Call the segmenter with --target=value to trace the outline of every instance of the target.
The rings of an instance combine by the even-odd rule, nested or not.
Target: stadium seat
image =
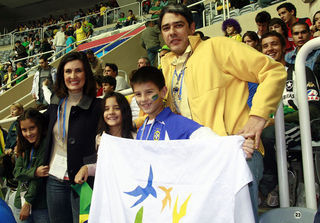
[[[221,14],[216,16],[211,20],[211,24],[221,21],[223,21],[223,15]]]
[[[287,208],[281,208],[273,209],[264,213],[260,217],[259,223],[311,223],[313,222],[316,211],[308,208],[294,207],[289,207]]]

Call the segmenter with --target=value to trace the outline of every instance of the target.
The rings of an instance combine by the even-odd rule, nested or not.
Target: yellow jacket
[[[209,127],[215,132],[220,135],[229,135],[236,134],[246,123],[250,115],[258,116],[267,120],[269,115],[275,111],[282,95],[285,84],[287,74],[283,65],[248,46],[226,37],[216,37],[203,41],[198,36],[189,36],[189,41],[193,52],[186,64],[186,72],[184,78],[186,88],[187,86],[188,102],[193,120],[205,126]],[[176,56],[172,51],[163,57],[161,63],[167,86],[169,91],[168,96],[168,105],[175,111],[172,101],[171,92],[172,88],[171,83],[175,68],[171,63]],[[250,109],[247,104],[248,94],[248,82],[260,83],[252,102],[252,108]],[[263,154],[263,146],[259,149]]]

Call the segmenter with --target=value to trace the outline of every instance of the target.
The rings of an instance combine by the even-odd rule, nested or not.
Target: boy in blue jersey
[[[167,88],[165,85],[165,80],[161,71],[154,67],[149,66],[138,69],[132,76],[130,82],[137,102],[139,106],[148,116],[143,125],[139,130],[136,138],[139,140],[167,140],[190,139],[195,139],[211,137],[216,137],[217,135],[210,128],[204,127],[192,120],[177,114],[173,113],[169,107],[165,107],[164,100],[167,93]],[[253,140],[247,139],[243,144],[243,149],[249,159],[254,151],[254,145]]]

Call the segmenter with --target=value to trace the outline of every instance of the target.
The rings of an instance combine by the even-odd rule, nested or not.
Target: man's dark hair
[[[115,91],[116,85],[116,79],[114,77],[110,76],[103,76],[101,80],[101,83],[107,83],[111,86],[112,86]]]
[[[261,38],[261,42],[262,44],[262,40],[269,37],[277,37],[280,41],[280,43],[283,49],[287,48],[286,47],[286,42],[283,36],[279,33],[275,31],[270,31],[272,32],[268,32],[262,35]]]
[[[284,3],[280,5],[277,7],[277,11],[279,11],[279,9],[283,8],[287,8],[285,9],[290,12],[293,10],[294,12],[294,16],[296,16],[296,7],[291,3],[287,2],[285,3]]]
[[[150,66],[140,67],[136,72],[134,72],[130,80],[130,83],[133,90],[134,90],[134,85],[137,84],[145,83],[150,82],[154,83],[159,89],[160,91],[165,85],[165,80],[163,75],[161,71],[158,69],[154,67]]]
[[[285,23],[282,19],[278,18],[272,18],[269,23],[269,27],[274,25],[276,24],[280,25],[283,31],[286,38],[288,37],[288,29]]]
[[[42,55],[39,59],[39,60],[44,59],[42,60],[47,61],[48,57],[47,55]]]
[[[167,13],[171,13],[178,14],[184,17],[187,21],[189,25],[190,26],[194,21],[193,22],[193,17],[191,12],[187,7],[187,6],[180,4],[172,4],[165,6],[161,11],[161,12],[159,16],[159,20],[158,24],[161,31],[162,20],[165,14]]]
[[[308,24],[303,21],[297,21],[297,22],[293,24],[291,28],[291,29],[293,33],[293,28],[298,25],[301,25],[305,26],[306,29],[309,34],[310,32],[310,28]]]
[[[260,12],[256,15],[255,20],[256,23],[265,23],[269,24],[269,23],[271,19],[271,15],[266,11],[261,11],[263,12]]]
[[[21,44],[21,42],[22,41],[19,40],[15,41],[15,43]]]
[[[94,52],[90,49],[86,51],[86,54],[89,55],[94,55]]]
[[[116,71],[117,76],[118,74],[118,68],[116,64],[110,63],[106,63],[105,66],[106,68],[107,66],[110,67],[115,73]]]

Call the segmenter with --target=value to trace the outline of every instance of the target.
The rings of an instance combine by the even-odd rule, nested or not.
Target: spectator
[[[138,59],[137,68],[140,68],[146,66],[150,66],[151,64],[150,65],[150,60],[146,57],[141,57]]]
[[[88,30],[82,25],[81,21],[77,21],[75,27],[76,31],[75,29],[76,41],[77,43],[75,44],[80,45],[86,38],[86,37]]]
[[[308,24],[304,22],[300,21],[299,21],[292,25],[292,34],[293,40],[296,46],[295,50],[294,50],[290,52],[285,55],[285,61],[290,64],[295,64],[295,60],[298,52],[304,44],[310,40],[312,36]],[[306,66],[310,68],[313,72],[316,63],[320,63],[319,59],[318,59],[320,54],[320,50],[314,50],[310,53],[309,53],[306,59]],[[316,73],[315,73],[317,77],[318,80],[320,80],[320,74]]]
[[[292,3],[288,2],[287,2],[282,4],[277,7],[277,11],[280,18],[286,23],[288,30],[288,37],[289,41],[293,41],[292,38],[292,28],[293,24],[299,21],[307,23],[310,27],[312,25],[311,22],[312,21],[308,18],[297,18],[296,15],[297,11],[295,6]]]
[[[17,143],[17,126],[18,122],[16,121],[12,121],[14,122],[10,125],[7,136],[5,140],[5,153],[8,154],[13,154],[15,148]],[[13,103],[10,108],[11,117],[18,117],[23,113],[24,109],[22,104],[18,103]]]
[[[255,50],[237,42],[224,37],[216,37],[203,41],[197,36],[192,36],[195,30],[191,12],[185,6],[176,4],[164,7],[160,15],[159,24],[164,40],[172,51],[161,59],[162,69],[169,89],[167,102],[174,111],[186,117],[192,118],[197,122],[210,128],[219,135],[226,135],[244,133],[255,139],[256,148],[260,150],[253,152],[253,158],[246,160],[254,176],[254,180],[249,186],[251,199],[256,221],[258,221],[258,184],[262,176],[263,165],[262,160],[263,147],[260,143],[260,135],[268,118],[270,113],[274,112],[281,97],[281,93],[284,87],[286,74],[282,65],[263,55]],[[254,97],[251,111],[247,105],[248,91],[247,82],[259,83],[258,90]],[[173,28],[179,23],[179,29]],[[181,41],[172,41],[177,38]]]
[[[203,3],[201,3],[196,5],[195,5],[188,9],[190,9],[191,10],[194,22],[195,22],[196,28],[197,29],[203,27],[203,15],[204,7]],[[187,6],[191,5],[200,1],[196,0],[183,0],[182,3]]]
[[[33,79],[33,83],[31,93],[33,98],[36,102],[37,106],[48,105],[44,97],[44,93],[42,88],[43,84],[44,81],[49,82],[45,85],[48,86],[49,90],[52,90],[54,84],[56,79],[56,69],[48,64],[47,57],[48,56],[44,55],[40,57],[39,62],[39,67],[35,74]]]
[[[122,76],[118,75],[118,68],[116,64],[108,63],[106,63],[103,74],[105,76],[111,76],[115,78],[116,80],[116,86],[115,91],[117,92],[126,89],[130,88],[130,87],[126,80]]]
[[[314,32],[313,37],[319,37],[320,35],[320,11],[318,11],[314,14],[313,19],[313,30]]]
[[[116,79],[114,77],[110,76],[103,76],[102,79],[103,94],[104,95],[100,97],[102,98],[108,94],[110,94],[114,92],[116,88]]]
[[[299,115],[296,93],[296,86],[295,82],[296,78],[296,74],[294,71],[294,65],[288,65],[285,63],[284,56],[286,47],[285,40],[282,35],[276,32],[265,33],[261,39],[262,47],[262,52],[267,55],[286,66],[288,75],[287,76],[286,86],[282,95],[284,107],[285,134],[286,144],[288,148],[295,146],[300,144]],[[277,179],[277,174],[275,152],[275,131],[274,126],[269,126],[263,130],[261,138],[265,149],[264,166],[265,168],[263,180],[261,181],[260,190],[263,195],[267,198],[267,204],[270,206],[278,206],[278,195],[276,191]],[[313,72],[307,67],[306,68],[307,91],[310,113],[310,120],[318,118],[320,110],[319,96],[319,91],[317,81]],[[290,195],[290,206],[294,205],[295,196]],[[290,188],[290,190],[295,190],[295,188]],[[293,25],[293,30],[295,29]]]
[[[117,21],[117,23],[115,27],[115,29],[118,29],[124,26],[127,20],[127,18],[126,18],[124,13],[122,12],[121,12]]]
[[[16,53],[17,56],[15,57],[18,59],[24,58],[28,56],[28,55],[25,48],[21,43],[21,41],[17,40],[15,43],[15,47],[14,49]]]
[[[268,32],[268,28],[271,17],[269,13],[265,11],[261,11],[263,12],[260,12],[256,15],[255,20],[258,29],[257,33],[259,37],[260,38],[264,33]]]
[[[256,32],[252,31],[248,31],[243,35],[242,42],[254,48],[259,51],[261,50],[259,37],[258,36]]]
[[[275,31],[279,33],[285,38],[286,42],[286,52],[289,52],[293,50],[294,48],[294,43],[288,40],[288,30],[286,24],[281,19],[277,18],[273,18],[270,20],[269,27],[269,31]]]
[[[148,57],[152,66],[155,64],[155,61],[158,51],[161,47],[160,31],[158,27],[158,26],[155,25],[154,21],[151,20],[146,22],[146,28],[143,32],[141,36],[140,42],[142,47],[147,50]]]
[[[33,46],[34,54],[38,54],[40,50],[41,46],[41,42],[38,35],[37,37],[36,35],[35,39],[32,44],[33,44]]]
[[[76,40],[73,36],[73,35],[72,31],[69,30],[65,32],[66,42],[66,53],[70,52],[74,47],[74,44],[72,43],[76,42]]]
[[[49,42],[47,38],[43,38],[42,41],[40,51],[41,53],[45,53],[47,54],[45,55],[48,57],[49,57],[53,54],[51,53],[47,53],[45,52],[48,52],[52,50],[51,44]]]
[[[63,56],[58,67],[57,74],[57,79],[54,88],[54,94],[51,98],[50,103],[45,115],[49,119],[48,130],[48,139],[45,145],[47,149],[44,155],[44,163],[50,166],[46,187],[47,195],[47,200],[50,222],[58,222],[62,223],[79,222],[79,198],[74,192],[71,187],[74,182],[74,178],[79,169],[85,164],[96,162],[95,137],[98,123],[101,112],[101,107],[100,100],[95,98],[96,94],[96,88],[94,78],[88,61],[84,52],[72,52]],[[89,178],[88,183],[92,186],[94,180]],[[60,113],[65,115],[59,115]]]
[[[103,67],[102,63],[103,64],[102,60],[95,55],[94,56],[94,52],[90,49],[88,50],[87,50],[86,54],[91,67],[92,73],[93,71],[94,76],[101,75],[103,74]]]
[[[7,72],[4,76],[3,80],[4,80],[3,84],[7,84],[6,89],[10,89],[13,85],[13,84],[15,84],[10,82],[16,77],[14,77],[15,75],[15,71],[14,73],[12,64],[9,64],[7,68]]]
[[[225,34],[225,36],[233,39],[237,41],[241,42],[242,40],[241,34],[240,34],[242,30],[240,24],[234,19],[228,19],[224,21],[222,25],[222,29]]]
[[[20,83],[23,80],[27,78],[27,75],[23,75],[26,71],[24,67],[23,66],[22,62],[18,62],[17,64],[17,68],[15,78],[17,78],[21,76],[22,76],[22,77],[16,80],[16,84]]]
[[[62,51],[66,46],[65,28],[64,26],[61,26],[59,31],[56,34],[54,38],[53,44],[54,50],[55,48],[56,58],[57,58],[61,57],[64,53],[64,51]]]
[[[42,222],[49,222],[45,191],[45,181],[43,177],[48,177],[48,166],[43,166],[43,155],[46,149],[45,144],[46,127],[47,127],[44,117],[37,109],[29,108],[18,118],[17,133],[18,133],[17,146],[17,152],[18,156],[13,173],[15,177],[19,182],[16,195],[15,195],[13,212],[16,220],[19,222],[36,222],[41,219]]]
[[[152,6],[149,10],[149,14],[153,15],[151,17],[151,19],[155,19],[158,18],[162,8],[160,5],[160,0],[156,0],[154,6]]]
[[[135,23],[136,22],[136,18],[135,15],[134,15],[132,10],[130,10],[132,9],[128,10],[128,14],[126,22],[126,26],[129,25],[131,25]]]
[[[149,13],[149,11],[151,7],[151,0],[147,0],[142,2],[143,13],[145,14]]]
[[[30,42],[28,37],[26,37],[28,36],[24,37],[24,42],[23,40],[22,44],[25,48],[28,54],[28,51]]]

